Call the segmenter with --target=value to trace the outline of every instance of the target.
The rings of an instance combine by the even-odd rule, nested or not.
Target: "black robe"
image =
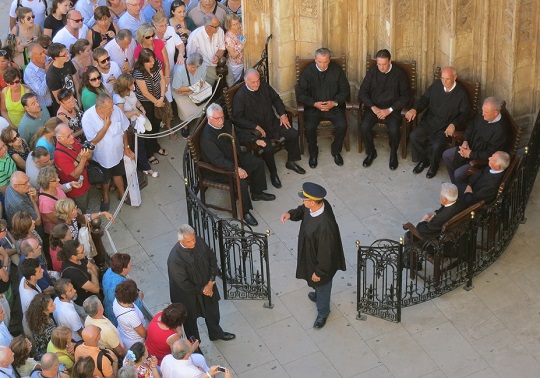
[[[488,204],[492,202],[496,198],[500,184],[504,176],[504,172],[494,173],[490,173],[490,167],[485,167],[482,171],[475,173],[469,180],[469,184],[474,192],[464,193],[462,197],[464,201],[471,205],[475,204],[483,200]]]
[[[423,221],[417,224],[416,229],[423,237],[427,239],[431,239],[438,236],[441,232],[443,225],[453,217],[468,207],[467,203],[460,199],[458,199],[455,203],[449,206],[442,206],[435,211],[435,216],[429,221]]]
[[[337,270],[346,271],[346,263],[339,228],[334,215],[330,204],[324,199],[324,209],[323,213],[315,217],[311,217],[309,209],[302,205],[295,209],[289,210],[290,220],[295,221],[302,221],[299,232],[298,241],[298,250],[296,278],[305,279],[310,287],[322,285],[332,280]],[[319,282],[312,282],[312,273],[314,273],[321,278]]]

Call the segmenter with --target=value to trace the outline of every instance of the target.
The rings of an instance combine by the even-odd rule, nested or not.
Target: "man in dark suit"
[[[253,135],[246,135],[246,131],[240,130],[235,130],[238,135],[235,138],[236,153],[238,158],[238,173],[240,180],[242,202],[244,221],[252,226],[257,226],[258,222],[249,211],[253,208],[251,200],[258,201],[272,201],[276,199],[275,195],[263,191],[267,189],[266,178],[263,160],[255,156],[248,152],[240,150],[240,140],[250,139]],[[223,110],[219,105],[214,103],[209,106],[206,113],[208,118],[207,124],[202,132],[200,141],[203,160],[218,167],[228,171],[234,171],[235,167],[232,140],[228,137],[219,137],[221,133],[233,134],[232,126],[229,121],[225,122]],[[207,171],[206,175],[214,181],[228,182],[228,178],[223,175]],[[251,199],[248,190],[248,180],[251,191]]]
[[[345,74],[340,66],[330,61],[331,51],[326,48],[321,48],[315,51],[315,62],[307,66],[301,74],[298,81],[297,90],[298,99],[306,106],[304,111],[306,135],[310,157],[309,166],[314,169],[318,164],[317,128],[322,117],[330,120],[335,128],[334,140],[331,146],[331,153],[334,158],[334,162],[339,166],[343,166],[343,160],[341,153],[347,128],[345,103],[350,94],[350,86]]]
[[[465,173],[470,167],[469,160],[479,160],[487,162],[489,157],[498,150],[503,150],[507,147],[508,141],[508,129],[507,120],[501,116],[501,111],[502,102],[494,97],[489,97],[484,100],[482,108],[482,115],[478,114],[467,128],[465,132],[461,146],[451,148],[446,150],[442,156],[452,182],[457,185],[461,193],[463,188],[467,185],[468,178]]]
[[[299,143],[299,132],[292,127],[287,116],[283,102],[275,90],[268,84],[260,79],[260,75],[256,69],[251,68],[246,71],[244,78],[245,84],[240,87],[234,97],[233,106],[233,117],[235,125],[240,128],[248,130],[257,136],[257,141],[262,147],[262,156],[270,172],[272,186],[280,189],[282,185],[278,175],[271,140],[283,137],[285,140],[288,157],[285,167],[300,174],[305,174],[305,170],[295,163],[301,159]],[[276,112],[279,118],[275,117]]]
[[[441,232],[443,225],[453,217],[468,207],[467,203],[460,199],[458,199],[458,189],[454,184],[448,183],[442,183],[441,188],[440,197],[441,207],[434,212],[426,214],[416,226],[417,231],[426,239],[431,239],[437,237]]]
[[[489,166],[470,177],[469,182],[465,189],[460,188],[460,197],[470,206],[484,200],[486,204],[491,202],[496,198],[498,190],[504,175],[504,172],[508,167],[510,163],[510,157],[508,153],[501,151],[496,151],[489,159]]]
[[[397,66],[392,64],[390,52],[385,49],[377,52],[376,56],[377,66],[370,69],[362,83],[358,95],[359,101],[363,103],[365,110],[361,127],[362,138],[366,146],[366,157],[363,163],[363,167],[369,167],[377,156],[373,140],[372,128],[377,123],[384,123],[388,129],[390,149],[391,148],[389,168],[394,171],[398,166],[397,151],[400,139],[400,128],[402,121],[401,110],[409,101],[409,81],[404,71]]]

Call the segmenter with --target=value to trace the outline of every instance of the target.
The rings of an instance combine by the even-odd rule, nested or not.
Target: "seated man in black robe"
[[[405,114],[408,121],[415,119],[417,115],[425,110],[420,123],[410,134],[410,139],[413,161],[418,163],[412,172],[420,174],[425,168],[430,167],[426,175],[427,178],[433,178],[438,170],[441,156],[454,131],[462,126],[467,120],[470,114],[470,103],[465,88],[456,82],[457,76],[454,67],[443,67],[441,74],[441,79],[434,82],[419,99],[415,101],[411,110]]]
[[[502,102],[494,97],[489,97],[485,99],[482,108],[482,114],[476,115],[473,122],[469,124],[464,134],[463,142],[461,146],[451,148],[446,150],[442,156],[452,182],[457,185],[461,193],[463,188],[467,185],[468,178],[465,174],[470,167],[469,160],[479,160],[487,162],[489,157],[498,150],[503,150],[507,147],[508,141],[508,126],[506,118],[503,118],[500,111]]]
[[[272,186],[281,188],[281,182],[278,175],[271,140],[285,138],[288,155],[286,167],[300,174],[305,174],[305,170],[294,162],[301,159],[299,144],[299,134],[291,125],[285,111],[285,106],[276,91],[264,81],[261,82],[259,72],[251,67],[244,76],[245,85],[238,89],[233,102],[233,116],[234,122],[237,127],[251,131],[258,143],[262,146],[263,158],[270,172]],[[275,113],[279,115],[277,119]]]
[[[307,66],[300,75],[297,87],[297,97],[305,106],[304,114],[305,122],[305,129],[309,153],[309,166],[314,169],[318,164],[317,128],[322,118],[329,119],[335,128],[334,140],[331,146],[331,153],[334,158],[334,162],[339,166],[343,165],[343,160],[341,153],[347,128],[346,113],[346,101],[350,94],[350,86],[345,74],[340,66],[330,61],[330,51],[326,48],[320,48],[315,53],[315,62]]]
[[[496,197],[506,169],[510,163],[510,157],[508,153],[501,151],[496,151],[489,159],[489,166],[470,177],[469,184],[463,189],[458,187],[459,189],[460,196],[469,206],[477,203],[483,200],[488,204],[493,201]]]
[[[238,135],[235,139],[236,151],[238,159],[238,173],[240,180],[243,216],[245,222],[252,226],[257,226],[258,222],[249,211],[253,209],[251,200],[256,201],[271,201],[275,199],[275,195],[263,191],[267,189],[266,179],[263,160],[254,156],[250,152],[241,151],[239,139],[243,140],[246,132],[240,129],[235,130]],[[202,132],[200,141],[203,160],[227,171],[234,171],[235,169],[232,140],[228,137],[217,138],[220,134],[225,133],[232,135],[232,126],[229,121],[225,122],[223,110],[219,105],[214,103],[208,107],[206,113],[209,121]],[[207,171],[206,175],[212,180],[220,182],[228,182],[228,178],[223,175]],[[251,199],[250,198],[248,188],[248,180],[251,191]]]
[[[373,126],[377,123],[382,123],[387,126],[391,151],[389,166],[391,170],[395,170],[398,166],[397,150],[400,142],[400,128],[402,121],[401,110],[409,101],[409,81],[404,71],[396,65],[391,64],[391,53],[385,49],[377,52],[376,56],[377,66],[370,69],[362,83],[358,95],[359,101],[363,103],[365,110],[361,126],[362,137],[366,147],[366,157],[363,163],[363,167],[369,167],[377,156],[372,133]]]

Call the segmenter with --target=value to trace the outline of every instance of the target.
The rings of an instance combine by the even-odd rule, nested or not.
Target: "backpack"
[[[103,372],[103,357],[105,356],[109,361],[112,367],[113,365],[113,360],[112,358],[107,351],[109,351],[109,349],[100,349],[100,350],[97,357],[97,367],[100,372],[104,377],[105,375]],[[82,340],[75,343],[74,348],[74,354],[76,349],[76,348],[85,342]]]

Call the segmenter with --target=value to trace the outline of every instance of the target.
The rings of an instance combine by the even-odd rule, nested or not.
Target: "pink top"
[[[56,199],[52,198],[44,194],[40,189],[39,202],[39,209],[41,214],[54,214],[55,210],[55,207],[57,200],[67,198],[66,194],[63,191],[61,185],[58,185],[57,187]],[[52,230],[56,224],[50,221],[47,216],[42,216],[43,224],[45,233],[50,234]]]
[[[160,365],[163,358],[167,355],[171,353],[170,347],[166,341],[172,335],[176,334],[176,330],[165,330],[161,328],[158,323],[158,320],[162,314],[162,312],[158,312],[154,317],[149,324],[148,327],[146,342],[146,346],[148,351],[148,354],[156,356],[158,360],[158,365]]]
[[[225,35],[224,40],[225,38],[225,43],[226,47],[229,47],[238,52],[239,52],[238,57],[234,58],[229,54],[227,58],[227,62],[232,65],[243,65],[244,58],[243,51],[244,47],[238,38],[238,35],[228,31]]]
[[[163,55],[163,51],[165,47],[165,46],[164,42],[160,39],[155,39],[153,40],[154,46],[154,53],[157,59],[161,62],[162,66],[162,71],[165,72],[165,64]],[[138,44],[135,49],[134,52],[134,59],[138,59],[139,54],[142,49],[142,45]]]
[[[62,265],[62,261],[59,261],[57,258],[58,251],[62,248],[58,247],[54,249],[50,248],[50,255],[52,262],[52,266],[53,270],[59,273],[63,272],[62,271],[61,267]]]

